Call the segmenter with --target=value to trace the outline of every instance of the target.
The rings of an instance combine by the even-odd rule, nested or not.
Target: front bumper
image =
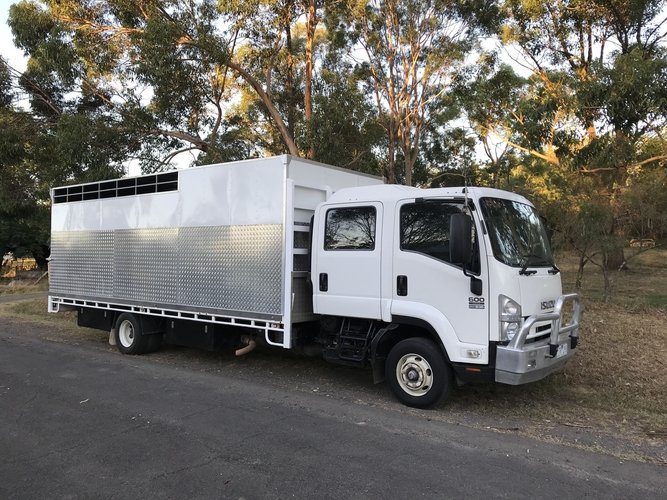
[[[581,313],[581,308],[578,294],[568,294],[560,297],[556,302],[553,312],[529,317],[524,321],[520,330],[508,344],[497,346],[495,370],[495,381],[502,383],[516,385],[533,382],[541,379],[564,368],[568,361],[574,354],[578,342]],[[548,343],[526,344],[526,340],[531,329],[536,322],[551,321],[551,334]],[[568,303],[572,303],[572,315],[566,323],[563,317],[564,308]]]

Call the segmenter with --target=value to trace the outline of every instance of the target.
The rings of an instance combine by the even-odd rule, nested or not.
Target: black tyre
[[[116,344],[120,352],[127,354],[142,354],[148,351],[151,343],[151,335],[143,335],[141,323],[138,317],[130,313],[122,313],[117,319],[116,323],[115,334]]]
[[[392,391],[401,402],[408,406],[420,408],[430,407],[450,395],[453,385],[453,375],[450,367],[444,358],[442,352],[434,342],[425,338],[415,337],[398,342],[391,350],[386,361],[385,374]]]

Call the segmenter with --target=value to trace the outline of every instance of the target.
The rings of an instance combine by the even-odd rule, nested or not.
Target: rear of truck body
[[[120,341],[130,342],[129,333],[186,342],[196,336],[206,338],[209,346],[259,335],[269,344],[290,349],[306,342],[318,343],[329,361],[363,366],[371,364],[376,381],[387,377],[394,392],[406,405],[428,406],[447,394],[454,382],[481,380],[517,384],[538,380],[562,368],[576,350],[580,309],[577,295],[561,295],[560,275],[552,260],[542,225],[529,201],[513,193],[483,188],[421,189],[383,184],[379,178],[287,156],[282,156],[53,189],[49,311],[76,307],[81,325],[110,330],[125,325]],[[465,240],[465,258],[454,259],[452,249]],[[459,220],[469,221],[468,233],[456,234]],[[538,248],[527,253],[526,244]]]

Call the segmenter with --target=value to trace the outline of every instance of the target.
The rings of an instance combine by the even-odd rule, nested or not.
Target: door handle
[[[323,292],[329,291],[328,290],[328,274],[326,273],[320,273],[319,278],[319,290]]]
[[[397,278],[397,295],[400,296],[407,296],[408,294],[408,279],[406,275],[398,275]]]

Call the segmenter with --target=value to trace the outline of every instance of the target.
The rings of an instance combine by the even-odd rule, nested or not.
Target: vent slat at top
[[[53,189],[53,204],[120,197],[174,191],[178,191],[178,171],[127,179],[119,179]]]

